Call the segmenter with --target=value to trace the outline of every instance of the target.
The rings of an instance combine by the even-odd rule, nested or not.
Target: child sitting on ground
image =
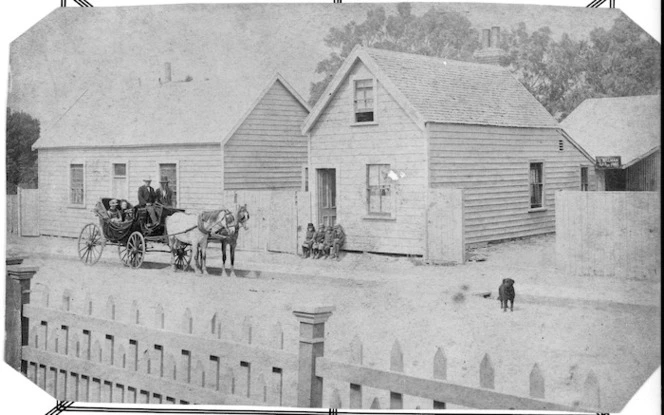
[[[333,247],[332,258],[336,258],[339,259],[339,252],[341,248],[345,242],[345,234],[341,225],[337,223],[334,225],[333,242]]]
[[[323,248],[323,244],[325,236],[325,228],[324,224],[320,224],[318,231],[317,230],[314,237],[313,250],[313,259],[318,259],[321,255]]]
[[[302,245],[303,254],[303,258],[307,258],[310,256],[314,242],[314,237],[316,232],[313,223],[308,223],[305,239]]]

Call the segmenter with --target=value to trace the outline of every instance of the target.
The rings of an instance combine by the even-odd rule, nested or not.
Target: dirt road
[[[24,263],[41,267],[33,282],[36,300],[47,286],[51,304],[57,306],[65,289],[71,291],[73,309],[82,308],[88,297],[95,303],[95,310],[103,310],[109,296],[114,296],[119,320],[128,321],[131,304],[135,300],[148,320],[152,318],[159,303],[166,311],[166,329],[177,330],[187,307],[194,318],[194,332],[209,330],[209,321],[216,311],[223,317],[224,337],[240,339],[242,322],[250,315],[257,343],[265,342],[272,327],[279,321],[284,328],[286,349],[297,351],[297,324],[291,312],[300,304],[335,305],[336,310],[326,326],[326,356],[347,360],[351,340],[357,335],[363,343],[365,365],[388,370],[390,351],[396,339],[404,351],[404,373],[431,378],[433,357],[437,347],[443,347],[448,360],[448,381],[477,387],[479,365],[485,353],[489,354],[496,370],[495,390],[527,396],[529,371],[538,363],[546,379],[547,400],[569,405],[578,400],[587,374],[592,369],[599,378],[603,411],[618,412],[661,362],[661,311],[659,307],[660,282],[625,279],[587,278],[558,275],[551,258],[552,236],[488,247],[477,253],[487,260],[458,267],[424,267],[409,259],[348,253],[340,262],[304,260],[288,255],[238,252],[239,279],[221,276],[221,254],[214,245],[208,255],[212,276],[170,272],[167,254],[150,253],[142,269],[125,269],[118,260],[115,247],[107,247],[101,262],[90,268],[76,261],[74,240],[49,238],[8,240],[9,252],[31,255]],[[508,275],[517,281],[514,312],[502,313],[495,298],[499,282]],[[377,395],[385,406],[389,401],[388,391],[368,391],[364,393],[367,407]],[[405,397],[404,408],[431,408],[431,402]],[[491,299],[477,295],[490,290]]]

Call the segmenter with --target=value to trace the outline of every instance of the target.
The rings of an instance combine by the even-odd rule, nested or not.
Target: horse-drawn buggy
[[[84,226],[78,238],[78,251],[81,261],[87,265],[93,265],[98,262],[106,245],[117,245],[118,255],[124,265],[133,268],[140,268],[147,252],[162,252],[171,253],[171,264],[173,269],[185,270],[191,263],[192,255],[197,257],[193,267],[198,271],[207,272],[205,263],[208,238],[236,242],[238,235],[234,235],[241,225],[246,228],[245,222],[250,218],[245,205],[238,208],[236,217],[226,209],[204,212],[198,215],[186,214],[184,210],[156,204],[151,207],[140,206],[131,206],[127,201],[123,201],[128,207],[121,212],[126,213],[128,217],[112,218],[109,212],[112,198],[101,198],[93,210],[100,223],[90,223]],[[150,220],[153,215],[157,217],[157,221]],[[234,251],[234,243],[230,249]],[[167,247],[159,249],[159,245]],[[152,213],[147,209],[153,209]]]

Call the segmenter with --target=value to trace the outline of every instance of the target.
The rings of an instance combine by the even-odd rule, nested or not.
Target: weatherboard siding
[[[649,156],[627,168],[627,178],[626,191],[661,191],[661,150],[658,150]]]
[[[112,163],[128,163],[128,188],[129,202],[133,204],[137,203],[137,190],[143,183],[143,179],[148,175],[152,176],[152,185],[156,190],[159,186],[159,179],[157,175],[159,163],[178,163],[178,191],[179,207],[191,211],[199,211],[220,208],[222,198],[220,182],[221,178],[220,145],[192,145],[185,146],[113,148],[61,149],[39,149],[40,231],[42,235],[69,236],[78,236],[85,223],[98,222],[91,210],[101,197],[113,197],[111,175]],[[69,203],[69,166],[72,162],[85,164],[85,204],[81,207],[71,207]]]
[[[302,135],[301,126],[308,112],[278,80],[264,96],[224,146],[224,190],[283,190],[287,189],[300,190],[302,186],[303,168],[307,163],[307,137]]]
[[[583,165],[588,167],[590,190],[595,190],[596,184],[593,165],[557,131],[551,129],[513,128],[467,125],[429,124],[430,146],[430,182],[432,187],[464,189],[465,243],[475,243],[555,232],[555,192],[562,190],[580,190],[581,182],[580,169]],[[530,211],[529,168],[531,162],[544,162],[544,211]],[[559,142],[564,139],[563,150],[559,151]]]
[[[347,235],[345,249],[360,251],[424,255],[424,215],[426,184],[426,141],[422,132],[383,87],[379,80],[377,84],[376,125],[352,125],[353,110],[350,77],[371,73],[359,62],[352,70],[322,114],[311,132],[311,160],[309,182],[314,195],[318,194],[316,169],[336,168],[337,223],[342,224]],[[405,172],[405,176],[395,184],[396,209],[392,220],[370,219],[367,214],[366,187],[367,164],[390,164],[393,170]],[[315,195],[312,200],[314,217],[318,217],[318,200]]]

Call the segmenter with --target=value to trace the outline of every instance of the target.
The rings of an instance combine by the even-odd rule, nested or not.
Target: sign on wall
[[[621,156],[596,156],[596,164],[597,168],[621,168]]]

